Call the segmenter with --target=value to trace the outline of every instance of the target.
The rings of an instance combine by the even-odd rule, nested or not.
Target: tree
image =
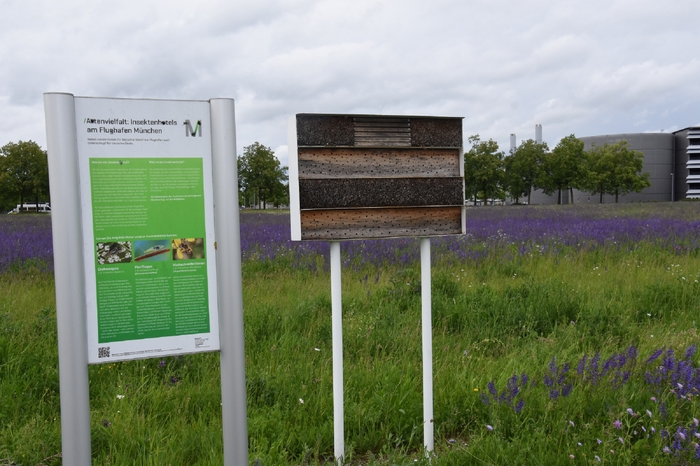
[[[528,139],[515,149],[510,156],[505,158],[505,184],[509,193],[515,200],[517,204],[520,197],[527,196],[528,204],[530,203],[531,192],[540,176],[541,167],[544,159],[548,151],[548,147],[546,143],[538,143],[532,139]]]
[[[544,160],[539,186],[547,194],[551,194],[556,190],[558,193],[558,204],[562,203],[562,190],[568,190],[570,194],[570,202],[573,202],[573,188],[579,188],[583,185],[584,179],[586,160],[583,142],[573,134],[564,137]]]
[[[475,203],[478,194],[481,194],[486,206],[488,198],[499,198],[503,196],[503,192],[502,187],[505,173],[504,169],[503,160],[504,156],[503,152],[498,150],[498,144],[490,138],[488,141],[481,141],[478,134],[470,136],[468,140],[472,147],[465,155],[465,184],[474,196]]]
[[[49,199],[49,186],[47,153],[39,145],[32,141],[20,141],[16,143],[9,143],[0,148],[0,189],[7,202],[23,204],[32,197],[37,205],[41,200]]]
[[[243,148],[245,153],[238,159],[238,173],[239,191],[244,199],[254,199],[258,206],[261,202],[264,209],[267,203],[272,203],[276,206],[288,203],[288,186],[283,183],[288,180],[287,167],[282,167],[271,149],[257,142]]]
[[[623,140],[612,144],[605,144],[602,148],[594,146],[587,153],[587,176],[585,187],[593,194],[600,193],[600,203],[603,203],[603,194],[615,195],[615,202],[618,202],[619,196],[632,192],[639,192],[645,188],[651,186],[649,179],[649,173],[640,173],[643,166],[643,153],[629,149],[627,141]]]
[[[475,154],[471,150],[464,153],[464,162],[465,184],[465,197],[471,199],[472,197],[475,206],[478,194],[478,188],[476,176],[477,168]]]

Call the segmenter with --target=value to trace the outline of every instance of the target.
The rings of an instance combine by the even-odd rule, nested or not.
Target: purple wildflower
[[[497,396],[497,391],[495,387],[495,383],[492,381],[490,381],[487,385],[489,391],[493,396]]]
[[[515,408],[514,408],[516,413],[520,414],[524,406],[524,402],[525,401],[521,400],[516,404]]]
[[[646,363],[649,364],[657,359],[663,354],[664,350],[665,349],[661,348],[652,353],[652,355],[647,359]]]
[[[579,361],[577,365],[577,374],[582,377],[584,373],[587,360],[587,355],[584,355]]]

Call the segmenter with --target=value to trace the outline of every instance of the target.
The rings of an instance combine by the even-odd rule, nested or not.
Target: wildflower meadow
[[[402,239],[342,243],[346,465],[439,465],[700,464],[700,355],[698,351],[700,314],[700,202],[647,204],[483,207],[467,209],[467,235],[432,239],[435,450],[430,456],[423,450],[419,240]],[[251,465],[333,465],[333,422],[330,285],[327,242],[290,242],[289,212],[241,211],[249,444]],[[51,232],[49,215],[0,215],[0,464],[61,465],[59,392]],[[213,465],[223,463],[218,353],[211,353],[89,366],[93,465]]]

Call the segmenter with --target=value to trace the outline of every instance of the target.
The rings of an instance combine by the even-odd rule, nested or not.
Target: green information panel
[[[201,159],[126,159],[90,159],[90,171],[95,251],[99,343],[195,333],[209,332],[207,285],[207,246],[205,239],[203,167]]]

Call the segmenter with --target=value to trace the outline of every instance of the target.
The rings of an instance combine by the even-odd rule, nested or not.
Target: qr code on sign
[[[102,347],[98,348],[98,358],[105,358],[110,357],[110,347]]]

